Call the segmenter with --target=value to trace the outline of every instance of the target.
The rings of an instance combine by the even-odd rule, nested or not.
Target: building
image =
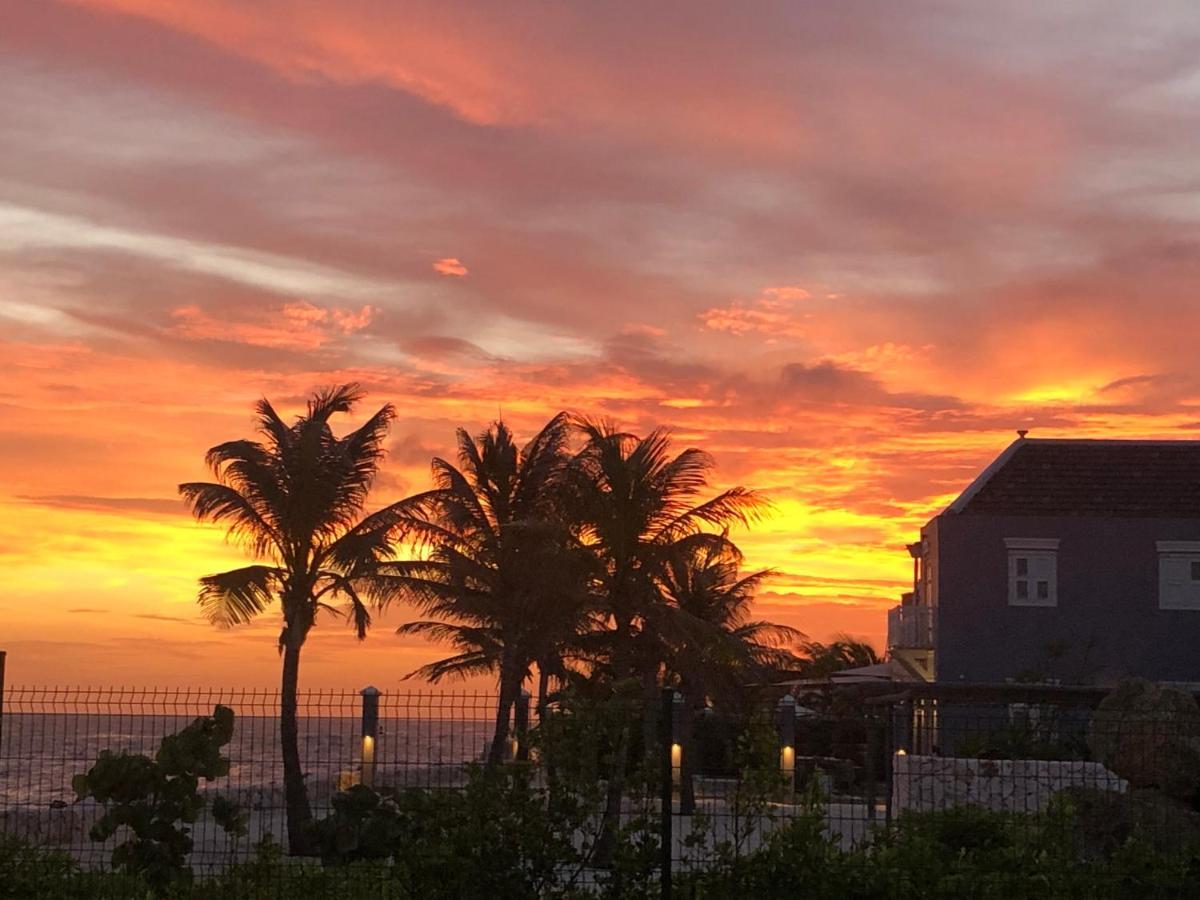
[[[1129,675],[1190,684],[1200,683],[1200,442],[1031,439],[1020,435],[950,506],[921,529],[921,540],[909,546],[914,565],[914,589],[889,613],[888,649],[897,677],[907,680],[978,683],[1028,680],[1105,685]]]

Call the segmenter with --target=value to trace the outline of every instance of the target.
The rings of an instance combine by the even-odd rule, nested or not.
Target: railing
[[[887,643],[888,649],[933,649],[935,645],[936,629],[936,611],[933,607],[921,605],[900,605],[889,610]]]
[[[608,816],[606,753],[621,722],[632,731],[648,725],[649,744],[632,756],[623,793],[611,812],[617,836],[631,847],[658,847],[660,860],[646,860],[639,875],[647,892],[670,896],[672,880],[718,864],[730,846],[743,854],[760,846],[767,835],[799,818],[815,814],[824,833],[842,847],[863,841],[883,813],[886,753],[883,719],[860,708],[838,717],[806,707],[802,716],[794,697],[759,697],[751,725],[685,706],[683,696],[671,691],[648,711],[623,699],[598,707],[582,701],[565,713],[556,699],[544,705],[525,694],[516,701],[505,758],[514,772],[528,771],[531,788],[559,816],[532,821],[529,827],[564,826],[575,852],[559,873],[570,886],[602,885],[619,876],[597,860],[601,829]],[[154,754],[162,738],[222,704],[235,712],[232,738],[220,751],[232,763],[228,774],[199,786],[209,803],[188,827],[193,844],[187,862],[200,877],[214,877],[232,864],[252,859],[264,838],[286,839],[288,828],[280,750],[279,695],[271,690],[9,687],[4,690],[3,733],[0,742],[0,841],[11,837],[63,851],[89,870],[107,868],[120,835],[103,842],[91,839],[90,828],[105,811],[94,798],[76,798],[72,776],[89,771],[103,751]],[[310,805],[317,820],[330,815],[338,791],[360,782],[388,795],[470,792],[493,738],[497,697],[486,693],[381,693],[372,688],[361,691],[301,691],[298,700],[299,745]],[[210,811],[217,794],[238,804],[247,817],[248,835],[232,839]],[[746,733],[766,752],[745,755]],[[809,801],[815,784],[827,802],[815,809]]]
[[[528,787],[507,793],[474,792],[482,816],[510,796],[517,803],[505,825],[531,859],[540,859],[547,836],[563,859],[548,870],[547,893],[590,889],[638,878],[632,896],[730,896],[688,892],[695,880],[768,848],[775,835],[794,825],[829,838],[833,855],[869,846],[881,828],[901,828],[916,815],[962,807],[993,815],[987,831],[1019,851],[1043,834],[1051,848],[1079,847],[1080,861],[1101,865],[1133,838],[1156,847],[1185,847],[1193,855],[1195,777],[1179,767],[1200,739],[1200,720],[1160,701],[1157,706],[1103,705],[1100,689],[1030,685],[913,684],[898,695],[890,685],[873,701],[856,686],[845,704],[824,693],[757,697],[757,713],[741,723],[695,708],[671,690],[654,706],[593,707],[589,700],[567,699],[565,708],[523,696],[512,719],[513,745],[507,755],[523,761],[503,768],[528,774]],[[104,810],[71,790],[72,775],[87,771],[102,750],[152,753],[160,740],[219,703],[236,711],[233,739],[221,750],[233,763],[228,774],[200,787],[237,801],[248,815],[249,835],[231,840],[206,810],[191,825],[191,864],[206,878],[251,855],[265,834],[287,834],[278,741],[279,696],[271,691],[7,688],[0,745],[0,839],[14,837],[64,851],[89,868],[106,867],[115,841],[94,842],[89,829]],[[496,698],[487,694],[402,694],[363,692],[302,692],[299,699],[300,744],[313,812],[326,817],[339,786],[366,781],[388,797],[414,790],[450,803],[447,820],[458,839],[483,839],[475,813],[450,804],[454,792],[471,790],[493,734]],[[607,809],[606,755],[618,728],[640,729],[650,725],[612,814],[629,862],[600,861],[597,850]],[[401,831],[393,852],[409,866],[444,877],[440,838]],[[911,606],[892,611],[901,626],[932,636],[933,610]],[[395,878],[411,869],[385,866],[361,870],[362,877]],[[1145,700],[1154,701],[1158,688],[1144,688]]]

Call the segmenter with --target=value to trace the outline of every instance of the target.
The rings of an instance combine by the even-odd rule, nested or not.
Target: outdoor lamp
[[[777,703],[776,714],[776,723],[780,746],[780,770],[785,776],[791,778],[794,774],[795,762],[796,700],[791,694],[787,694]]]
[[[684,697],[678,692],[672,691],[672,697],[670,713],[670,724],[671,734],[670,757],[672,773],[672,783],[678,787],[682,777],[682,757],[683,751],[681,740]]]
[[[361,751],[361,783],[369,788],[373,785],[375,764],[375,749],[378,727],[378,716],[380,691],[372,686],[368,686],[360,691],[362,698],[361,733],[362,746]]]

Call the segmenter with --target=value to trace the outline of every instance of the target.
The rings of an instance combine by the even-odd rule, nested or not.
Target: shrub
[[[330,867],[365,861],[390,861],[390,880],[415,896],[430,898],[484,896],[497,900],[541,896],[558,884],[567,882],[586,864],[587,840],[577,846],[571,839],[585,827],[586,806],[576,803],[569,792],[560,792],[553,797],[532,785],[532,768],[518,764],[495,769],[473,767],[462,791],[376,791],[360,785],[334,797],[332,814],[315,825],[323,861]],[[634,840],[623,842],[624,858],[637,855]],[[642,861],[626,865],[637,870],[653,866]]]
[[[189,825],[195,822],[207,802],[198,789],[200,779],[211,780],[229,774],[229,761],[220,754],[233,735],[234,715],[229,708],[217,705],[212,716],[198,718],[175,735],[164,736],[154,759],[138,754],[103,752],[89,771],[74,777],[71,784],[79,800],[91,798],[105,806],[105,813],[91,828],[90,837],[98,843],[109,839],[125,828],[130,835],[112,850],[111,862],[115,870],[143,877],[152,890],[163,896],[174,883],[191,881],[192,871],[186,860],[193,846]],[[214,819],[230,834],[245,834],[246,818],[235,804],[221,797],[214,804]]]
[[[1125,793],[1072,786],[1059,792],[1052,800],[1050,812],[1076,852],[1084,858],[1107,859],[1131,842],[1140,841],[1158,851],[1169,853],[1200,846],[1200,814],[1186,804],[1152,789],[1135,790]]]
[[[1174,688],[1159,686],[1143,679],[1133,679],[1123,682],[1101,702],[1094,714],[1088,730],[1087,741],[1094,758],[1137,788],[1156,788],[1173,798],[1193,802],[1200,798],[1200,709],[1191,693]]]

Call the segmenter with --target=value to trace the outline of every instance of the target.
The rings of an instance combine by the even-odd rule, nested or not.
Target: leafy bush
[[[587,864],[588,840],[575,843],[573,838],[586,830],[586,808],[565,791],[552,796],[532,784],[533,771],[529,766],[513,765],[495,769],[473,767],[464,790],[434,792],[416,789],[393,792],[375,790],[359,785],[333,798],[333,813],[315,824],[322,860],[331,867],[366,861],[389,861],[391,881],[419,897],[448,898],[475,895],[498,899],[543,896],[556,885],[570,884]],[[652,863],[641,862],[636,869],[652,868]]]
[[[1066,830],[1065,837],[1069,838],[1078,854],[1085,858],[1107,859],[1132,841],[1141,841],[1159,851],[1171,853],[1200,845],[1200,814],[1185,803],[1153,789],[1144,789],[1121,793],[1081,787],[1070,787],[1058,793],[1052,801],[1051,814]]]
[[[365,860],[386,860],[395,853],[412,824],[395,798],[360,784],[334,796],[331,802],[333,813],[313,824],[321,860],[327,865],[336,865]]]
[[[818,812],[800,816],[768,834],[754,852],[721,858],[704,871],[676,875],[677,896],[694,900],[724,900],[731,897],[821,900],[1014,900],[1045,897],[1054,900],[1164,900],[1200,896],[1200,851],[1195,847],[1166,853],[1136,835],[1129,837],[1102,860],[1079,857],[1070,841],[1071,811],[1061,806],[1052,816],[1039,818],[969,809],[907,815],[890,827],[880,829],[870,847],[844,851],[826,838],[824,817]],[[425,830],[408,834],[386,861],[361,859],[321,867],[285,858],[276,844],[263,842],[255,859],[208,880],[174,883],[161,894],[171,900],[276,900],[326,897],[341,900],[401,900],[460,897],[624,900],[654,896],[656,854],[645,855],[634,841],[619,852],[629,869],[592,890],[579,887],[578,852],[555,838],[539,852],[533,844],[545,837],[549,819],[522,805],[522,786],[504,777],[480,774],[476,789],[449,805],[450,794],[407,794],[395,804],[400,819]],[[146,896],[149,887],[143,877],[126,873],[84,873],[67,856],[0,840],[0,900],[35,898],[134,900]],[[360,794],[342,813],[369,822],[372,808]],[[515,803],[507,817],[499,805]],[[500,815],[494,827],[483,818]]]
[[[679,896],[704,900],[728,897],[781,898],[815,900],[1011,900],[1018,898],[1053,898],[1057,900],[1152,900],[1200,896],[1200,848],[1165,853],[1135,835],[1101,861],[1079,857],[1069,836],[1071,823],[1061,810],[1049,819],[963,808],[931,813],[907,814],[892,827],[879,829],[870,846],[844,851],[826,839],[822,817],[813,815],[797,818],[767,836],[757,851],[736,859],[725,858],[717,867],[680,879]]]
[[[1157,788],[1168,796],[1191,803],[1200,800],[1200,709],[1193,695],[1180,689],[1157,685],[1143,679],[1130,679],[1120,683],[1100,704],[1093,715],[1086,740],[1095,758],[1136,788]]]
[[[217,705],[211,717],[199,717],[175,735],[164,736],[154,759],[138,754],[103,752],[89,771],[74,777],[71,784],[79,800],[91,798],[105,806],[105,814],[90,828],[91,839],[102,843],[126,827],[130,835],[113,849],[111,861],[115,870],[143,877],[152,890],[161,895],[175,882],[191,882],[192,872],[186,861],[193,845],[189,825],[195,822],[207,803],[199,791],[199,779],[211,780],[228,775],[230,764],[220,751],[232,738],[235,714],[229,708]],[[234,803],[218,796],[213,805],[213,818],[230,834],[240,835],[246,832],[246,817]]]

